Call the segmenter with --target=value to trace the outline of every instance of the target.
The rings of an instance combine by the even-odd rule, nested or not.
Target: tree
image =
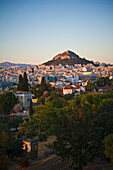
[[[40,98],[46,90],[47,92],[48,90],[48,85],[46,84],[45,77],[42,77],[41,83],[39,87],[38,88],[38,92],[35,88],[35,92],[34,90],[35,97]]]
[[[35,86],[31,92],[33,93],[35,99],[37,96],[37,91]]]
[[[45,133],[51,135],[55,135],[56,139],[51,147],[55,150],[56,154],[64,160],[71,160],[73,168],[80,169],[82,170],[85,165],[89,162],[91,162],[96,158],[101,158],[104,154],[104,145],[103,141],[105,136],[113,132],[113,111],[112,107],[113,103],[113,94],[88,94],[78,96],[72,100],[66,98],[66,100],[60,95],[53,92],[50,96],[45,99],[45,103],[42,103],[35,108],[35,112],[29,122],[24,123],[20,130],[22,130],[27,137],[29,137],[37,134],[38,135]]]
[[[63,160],[71,160],[73,168],[79,169],[83,170],[83,166],[87,165],[87,163],[94,160],[97,154],[95,151],[95,148],[93,144],[95,143],[95,137],[92,124],[92,118],[88,112],[86,111],[86,107],[84,102],[84,106],[79,105],[75,103],[73,107],[73,103],[70,102],[69,106],[63,109],[59,116],[59,120],[54,129],[56,140],[53,144],[53,148],[55,149],[57,155],[62,157]]]
[[[47,98],[49,96],[49,92],[48,91],[44,91],[43,96],[43,97]]]
[[[75,94],[73,92],[72,94],[68,94],[64,95],[64,99],[67,100],[72,100],[73,99]]]
[[[23,110],[22,106],[18,103],[16,104],[15,105],[12,110],[13,113],[21,112]]]
[[[37,100],[38,104],[42,105],[45,104],[45,99],[42,95],[38,100],[38,102]]]
[[[100,87],[105,86],[110,86],[111,82],[109,78],[110,77],[101,77],[95,81],[96,85]]]
[[[96,85],[94,84],[96,83],[90,83],[92,82],[88,81],[87,86],[85,88],[86,91],[94,91],[94,88],[97,92],[98,90],[98,89]]]
[[[45,77],[42,77],[41,84],[40,88],[41,86],[41,91],[43,91],[43,92],[48,90],[48,87],[45,80]]]
[[[7,92],[4,94],[0,94],[0,114],[9,114],[14,106],[17,102],[17,98],[15,96],[12,92]]]
[[[0,169],[3,170],[7,169],[9,165],[9,154],[11,154],[11,151],[13,147],[14,142],[14,138],[13,137],[10,133],[7,127],[7,124],[3,121],[0,120]]]
[[[37,116],[35,115],[33,115],[31,119],[31,116],[28,122],[25,120],[24,121],[20,126],[19,131],[19,135],[23,137],[24,136],[26,138],[33,138],[33,137],[38,135],[39,129],[39,121],[37,121]]]
[[[28,86],[28,81],[26,72],[24,72],[23,79],[23,91],[27,91],[28,93],[29,89]]]
[[[43,95],[43,90],[42,92],[40,87],[36,93],[36,97],[39,98]]]
[[[86,110],[85,103],[82,107],[81,104],[78,108],[78,105],[79,101],[74,102],[74,107],[72,102],[71,101],[66,106],[66,102],[65,100],[54,93],[52,93],[45,105],[40,105],[36,107],[37,115],[35,112],[35,115],[39,116],[37,120],[40,128],[40,132],[45,132],[56,136],[56,141],[53,143],[52,148],[55,149],[57,155],[62,157],[63,160],[67,159],[72,161],[72,166],[81,169],[83,168],[83,165],[86,165],[88,161],[92,161],[94,159],[95,153],[93,147],[94,149],[94,147],[91,141],[93,140],[94,136],[92,132],[93,132],[92,122],[90,116],[90,114],[86,113],[85,114]]]
[[[26,72],[24,72],[23,78],[21,74],[19,76],[19,82],[17,90],[20,91],[27,91],[28,93],[29,89],[29,86]]]
[[[0,152],[0,169],[3,170],[9,169],[8,168],[9,164],[8,155],[6,155],[1,149]]]
[[[21,73],[19,76],[19,81],[17,89],[17,91],[22,91],[23,89],[23,79]]]
[[[11,116],[9,119],[8,124],[10,129],[11,128],[16,128],[16,130],[17,132],[17,128],[19,127],[19,124],[23,122],[23,120],[21,116]]]
[[[33,91],[34,97],[35,98],[40,98],[42,96],[46,97],[45,98],[49,96],[50,94],[50,93],[54,91],[54,87],[53,86],[52,88],[50,84],[46,84],[45,77],[42,77],[41,83],[39,86],[39,84],[35,86]]]
[[[106,157],[110,159],[112,164],[113,164],[113,134],[111,134],[107,136],[104,138],[105,149],[105,153]]]
[[[113,86],[113,77],[110,82],[110,85]]]
[[[32,99],[30,102],[29,111],[29,115],[32,116],[33,114],[33,110],[32,103]]]
[[[19,137],[17,140],[17,136],[16,134],[12,134],[12,133],[9,128],[8,125],[8,121],[4,121],[4,119],[0,119],[0,169],[3,170],[7,169],[9,166],[9,159],[14,161],[15,156],[19,157],[20,156],[22,155],[23,151],[23,150],[22,139],[21,141]]]
[[[112,133],[113,133],[113,99],[103,99],[100,104],[99,107],[99,112],[98,110],[99,114],[99,125],[102,130],[103,135],[103,139],[105,135],[106,136]]]

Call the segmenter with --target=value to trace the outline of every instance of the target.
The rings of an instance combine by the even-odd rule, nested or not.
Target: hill
[[[55,56],[52,60],[49,61],[44,63],[46,65],[60,65],[58,64],[67,65],[81,64],[83,64],[81,65],[90,63],[94,64],[93,61],[90,61],[84,58],[79,57],[78,55],[71,51],[68,50],[64,52]]]
[[[25,67],[26,66],[30,66],[30,64],[23,64],[19,63],[19,64],[8,62],[2,62],[1,64],[0,62],[0,66],[10,67],[13,66],[20,66]]]

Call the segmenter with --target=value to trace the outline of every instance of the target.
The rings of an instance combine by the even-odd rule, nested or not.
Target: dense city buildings
[[[0,89],[1,93],[3,93],[7,91],[13,91],[19,102],[21,106],[24,110],[28,110],[29,109],[30,99],[34,99],[34,95],[30,92],[21,91],[17,91],[18,89],[19,77],[20,73],[23,77],[26,71],[28,82],[31,88],[41,83],[42,76],[43,77],[45,77],[46,83],[52,85],[50,86],[54,87],[56,92],[61,92],[63,95],[68,94],[74,93],[75,95],[79,95],[85,92],[85,88],[89,80],[92,84],[97,79],[100,77],[107,77],[112,80],[113,76],[113,66],[111,65],[98,64],[98,62],[97,61],[98,66],[91,64],[81,65],[83,64],[65,65],[51,65],[47,66],[43,64],[41,65],[18,66],[16,66],[0,67]],[[112,86],[110,87],[100,87],[98,91],[99,92],[104,92],[108,90],[113,90]]]
[[[28,79],[28,82],[32,85],[30,86],[35,86],[36,84],[40,84],[42,76],[44,76],[47,82],[48,82],[53,86],[57,88],[58,87],[62,88],[66,85],[68,85],[71,83],[75,85],[81,85],[81,83],[84,87],[84,83],[86,85],[85,81],[86,82],[89,80],[93,82],[94,81],[99,77],[109,77],[111,80],[113,76],[113,67],[112,65],[104,66],[101,63],[98,67],[93,65],[93,64],[82,65],[80,64],[76,64],[72,66],[70,65],[64,65],[66,66],[59,64],[61,65],[52,65],[48,66],[44,65],[40,65],[36,66],[37,65],[22,67],[19,66],[3,67],[1,65],[0,70],[0,91],[9,90],[8,87],[13,86],[18,83],[18,79],[20,74],[22,74],[26,71]]]

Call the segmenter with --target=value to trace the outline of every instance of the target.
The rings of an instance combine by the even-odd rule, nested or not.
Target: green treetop
[[[0,114],[9,114],[14,106],[17,102],[17,98],[15,96],[12,92],[7,92],[4,94],[0,94]]]

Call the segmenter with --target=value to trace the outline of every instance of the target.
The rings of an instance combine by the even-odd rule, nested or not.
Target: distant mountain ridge
[[[84,58],[80,58],[78,55],[71,51],[68,50],[64,52],[59,54],[54,57],[53,58],[53,59],[49,61],[44,63],[46,65],[60,65],[58,64],[67,65],[82,64],[90,64],[90,63],[94,64],[93,61],[90,61]]]
[[[30,66],[32,64],[25,64],[17,63],[19,64],[8,62],[2,62],[1,64],[0,62],[0,66],[10,67],[13,66],[21,66],[25,67],[26,66]]]

